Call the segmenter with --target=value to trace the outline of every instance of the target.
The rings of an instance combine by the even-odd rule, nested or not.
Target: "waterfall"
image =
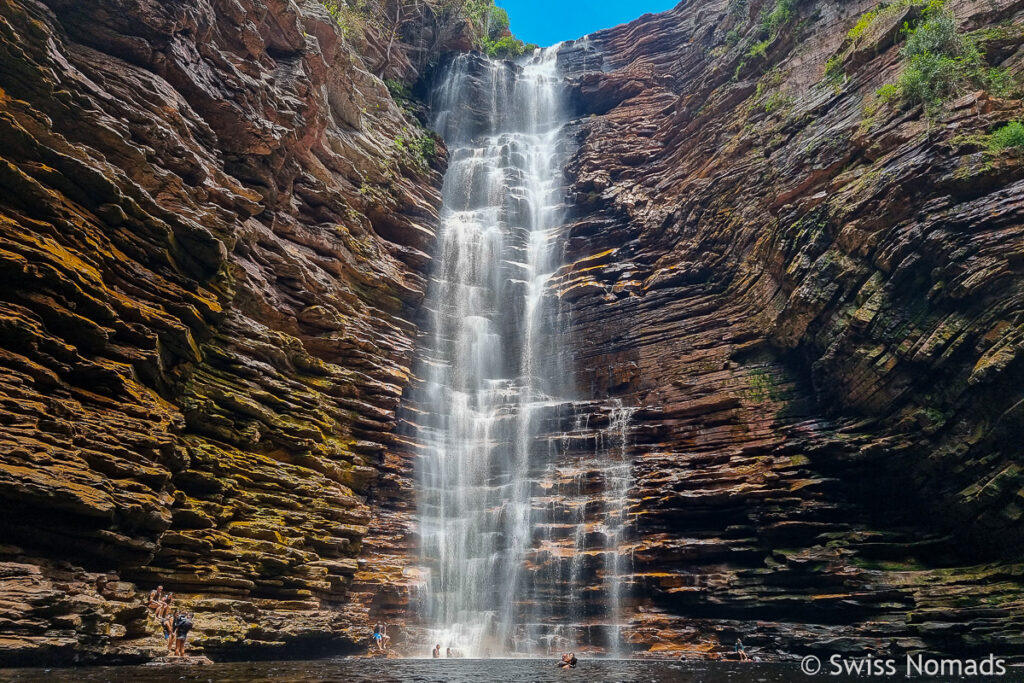
[[[579,644],[588,617],[613,625],[618,640],[622,566],[619,551],[626,525],[625,498],[629,480],[625,451],[628,411],[593,407],[575,399],[566,313],[549,282],[561,263],[561,230],[565,221],[565,189],[562,169],[570,150],[563,130],[567,117],[556,47],[541,50],[515,64],[470,54],[458,55],[445,71],[433,95],[434,125],[449,146],[450,160],[445,180],[438,251],[425,305],[428,315],[417,365],[418,384],[409,403],[407,420],[416,426],[419,541],[425,578],[417,608],[428,633],[422,649],[456,647],[469,657],[540,653]],[[593,473],[609,466],[600,492],[605,498],[601,525],[592,517]],[[604,409],[610,437],[598,436],[581,415]],[[601,581],[605,604],[602,614],[583,594],[588,585]],[[606,548],[595,547],[590,527],[603,529]],[[597,450],[581,455],[583,443],[594,443]],[[615,463],[603,461],[615,450]]]
[[[604,453],[605,469],[605,513],[606,559],[606,581],[608,588],[608,610],[612,617],[609,651],[614,656],[622,655],[621,617],[623,590],[622,578],[625,570],[624,554],[620,551],[624,543],[627,526],[628,491],[632,481],[628,451],[629,441],[629,425],[636,408],[626,407],[616,400],[611,411],[608,429],[598,443],[597,456],[598,460]]]

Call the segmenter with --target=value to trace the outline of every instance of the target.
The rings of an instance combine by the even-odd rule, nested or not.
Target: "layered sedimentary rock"
[[[197,612],[197,644],[212,654],[271,656],[283,649],[335,652],[362,639],[387,558],[360,552],[368,533],[378,545],[389,536],[366,500],[378,483],[397,403],[408,378],[415,328],[410,320],[421,299],[437,215],[442,155],[411,114],[396,103],[375,73],[414,77],[413,56],[400,45],[376,46],[364,35],[357,53],[322,4],[308,0],[78,1],[4,0],[0,5],[0,543],[0,663],[146,659],[155,653],[157,626],[146,618],[143,596],[160,583]]]
[[[854,41],[846,36],[873,2],[791,2],[789,19],[765,31],[775,1],[697,0],[563,47],[559,63],[571,82],[576,153],[568,168],[574,209],[564,234],[568,264],[550,284],[571,313],[579,402],[571,419],[550,428],[581,468],[547,484],[566,515],[584,498],[599,519],[617,488],[589,455],[609,438],[632,464],[615,590],[608,589],[607,535],[587,526],[582,613],[594,617],[576,637],[602,649],[622,635],[636,654],[717,655],[738,636],[768,659],[805,651],[1022,653],[1021,545],[1024,479],[1021,467],[1024,172],[1020,155],[979,147],[976,136],[1022,115],[1020,101],[979,90],[932,114],[880,102],[874,92],[900,72],[900,26],[922,8],[910,2],[878,15]],[[470,48],[466,26],[411,20],[396,40],[342,29],[318,2],[288,0],[0,0],[0,662],[139,661],[160,653],[141,598],[160,582],[197,610],[197,644],[216,657],[342,652],[364,637],[367,622],[404,620],[415,575],[414,449],[394,435],[396,409],[408,383],[436,223],[442,165],[410,112],[396,104],[379,76],[412,81],[444,50]],[[1022,10],[1013,0],[950,2],[962,30],[976,32],[989,61],[1021,79]],[[536,573],[558,577],[578,541],[551,529],[549,553],[530,558]],[[606,607],[615,592],[623,628],[611,630]]]
[[[705,0],[594,35],[563,49],[563,64],[574,84],[580,149],[568,170],[575,194],[575,221],[566,228],[569,260],[554,286],[573,309],[578,385],[594,397],[616,396],[635,408],[629,432],[633,476],[628,513],[636,520],[622,549],[632,560],[624,634],[638,654],[718,655],[740,637],[767,659],[799,652],[939,652],[1020,654],[1024,651],[1021,544],[1024,486],[1017,435],[1024,426],[1022,339],[1024,304],[1024,161],[1018,152],[990,152],[969,141],[1021,116],[1021,101],[971,89],[937,113],[881,102],[874,92],[900,74],[900,27],[923,8],[910,3],[881,12],[855,41],[846,35],[875,2],[786,2],[792,14],[776,28],[765,27],[779,2]],[[962,32],[975,32],[992,64],[1021,81],[1023,36],[1021,3],[949,2]]]

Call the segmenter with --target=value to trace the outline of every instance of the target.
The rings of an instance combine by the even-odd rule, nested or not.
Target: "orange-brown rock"
[[[415,583],[413,450],[394,435],[396,409],[407,386],[437,218],[443,149],[432,159],[421,127],[380,78],[413,82],[442,50],[472,46],[471,25],[440,21],[429,1],[390,34],[345,30],[314,0],[0,0],[0,662],[143,661],[160,657],[162,642],[142,600],[159,583],[196,612],[196,649],[218,658],[355,652],[378,620],[400,641]],[[875,92],[900,74],[901,23],[921,16],[915,2],[881,15],[855,41],[847,36],[875,0],[789,2],[790,16],[769,29],[777,0],[696,0],[565,47],[560,59],[572,83],[577,151],[568,169],[575,201],[555,290],[571,306],[578,385],[595,407],[611,396],[632,407],[627,453],[632,458],[624,637],[639,656],[724,657],[737,636],[766,659],[801,653],[928,651],[1016,655],[1024,653],[1021,540],[1024,279],[1024,158],[978,145],[979,136],[1024,115],[1019,96],[970,89],[934,113],[881,102]],[[984,45],[989,63],[1019,81],[1024,70],[1020,2],[948,0],[960,26]],[[595,408],[573,478],[541,482],[555,499],[562,490],[601,491],[600,475],[582,453],[610,419]],[[554,574],[570,548],[555,527],[531,569]],[[587,647],[603,647],[609,629],[595,617]],[[595,587],[605,566],[594,552],[582,562]],[[596,588],[585,592],[590,607],[608,598]]]
[[[197,612],[195,645],[211,655],[350,648],[364,640],[372,606],[350,599],[360,551],[374,519],[368,500],[376,486],[409,368],[416,329],[410,321],[421,299],[437,216],[443,149],[435,159],[410,151],[426,133],[375,74],[414,78],[414,63],[446,47],[431,35],[417,52],[400,40],[386,51],[373,31],[345,36],[321,4],[307,0],[74,1],[0,0],[0,424],[0,602],[0,662],[131,661],[158,656],[158,630],[142,603],[149,589],[160,583]]]
[[[633,557],[627,638],[638,655],[719,656],[738,636],[767,659],[807,652],[915,651],[1024,653],[1024,579],[1020,563],[1024,478],[1017,435],[1024,429],[1024,365],[1020,341],[1024,311],[1024,157],[1014,151],[992,152],[969,141],[1020,118],[1024,10],[1018,2],[948,2],[962,31],[986,45],[989,65],[1003,69],[1018,85],[1009,95],[971,89],[932,113],[880,101],[875,90],[899,78],[903,22],[920,15],[921,6],[883,12],[855,42],[846,35],[876,3],[699,0],[571,44],[562,53],[582,118],[573,125],[580,147],[568,170],[575,194],[575,220],[567,229],[569,267],[559,274],[558,292],[572,303],[579,386],[597,398],[614,395],[639,408],[632,418],[632,537],[623,549]],[[771,14],[785,5],[791,13],[773,29]]]

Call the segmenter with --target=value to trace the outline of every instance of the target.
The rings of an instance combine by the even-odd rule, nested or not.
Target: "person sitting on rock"
[[[737,639],[735,646],[735,652],[739,657],[740,661],[749,661],[749,657],[745,651],[745,649],[741,639]]]
[[[193,613],[183,613],[178,616],[177,623],[175,630],[175,638],[176,652],[179,657],[184,657],[187,638],[189,633],[193,626]]]
[[[387,629],[386,624],[383,625],[379,624],[375,626],[375,632],[379,632],[380,636],[380,640],[384,650],[388,649],[391,638],[387,633]]]
[[[377,647],[378,651],[384,651],[385,649],[383,641],[383,635],[381,632],[381,627],[379,624],[374,627],[372,638]]]
[[[155,615],[159,618],[166,617],[170,611],[174,597],[174,592],[169,592],[160,602]]]
[[[440,642],[439,644],[438,642],[432,652],[433,658],[440,658],[441,648]]]
[[[147,608],[154,612],[154,616],[159,616],[158,612],[163,594],[163,586],[161,585],[150,592],[147,604]]]

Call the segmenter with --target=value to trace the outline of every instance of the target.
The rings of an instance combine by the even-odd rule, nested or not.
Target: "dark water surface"
[[[119,682],[138,683],[188,683],[192,682],[247,683],[270,681],[281,683],[303,682],[374,683],[408,682],[427,683],[484,683],[495,681],[502,683],[592,683],[607,681],[638,683],[793,683],[816,680],[849,683],[853,681],[984,681],[1024,681],[1024,671],[1014,668],[999,678],[906,678],[901,670],[896,676],[871,677],[807,676],[800,671],[799,665],[726,662],[681,663],[627,660],[583,660],[576,670],[558,670],[553,660],[426,660],[420,659],[388,660],[335,659],[310,661],[224,663],[204,666],[136,666],[63,669],[0,669],[0,680],[16,682],[95,683]]]

